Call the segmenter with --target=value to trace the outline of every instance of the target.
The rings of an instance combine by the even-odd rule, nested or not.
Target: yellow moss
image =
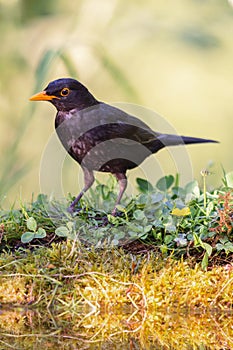
[[[25,316],[26,315],[22,314],[22,309],[21,311],[15,310],[7,309],[2,311],[0,315],[0,325],[1,331],[12,332],[15,334],[19,334],[24,330],[25,322]]]
[[[26,299],[26,290],[27,290],[25,278],[19,277],[7,277],[1,278],[1,275],[0,277],[0,301],[1,303],[14,304],[25,304],[27,300]]]
[[[119,339],[123,342],[130,336],[135,338],[142,348],[146,349],[147,345],[153,343],[157,346],[169,346],[173,349],[185,349],[194,348],[201,344],[211,349],[232,348],[233,330],[233,322],[226,314],[232,311],[233,289],[233,268],[216,267],[204,272],[199,265],[192,267],[186,262],[169,259],[165,261],[151,254],[147,257],[127,255],[121,250],[94,250],[90,251],[68,242],[67,244],[54,245],[51,249],[41,249],[21,260],[5,259],[5,264],[1,263],[0,286],[0,303],[28,304],[32,302],[43,310],[39,323],[45,326],[51,317],[49,313],[53,313],[52,319],[56,319],[55,331],[64,329],[65,334],[70,334],[75,340],[77,332],[79,340],[106,341],[106,339]],[[7,332],[19,333],[24,331],[24,321],[14,316],[9,323],[0,318],[0,325]],[[14,332],[14,322],[19,325]],[[50,321],[49,328],[55,321]],[[135,273],[135,264],[137,268]]]

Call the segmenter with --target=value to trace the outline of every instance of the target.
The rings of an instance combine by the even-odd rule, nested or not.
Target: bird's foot
[[[71,204],[67,209],[68,213],[73,214],[78,213],[81,209],[80,208],[76,208],[74,207],[76,206]]]
[[[123,212],[120,211],[115,208],[114,209],[111,214],[112,216],[116,218],[117,217],[122,217],[123,216]]]
[[[103,216],[105,217],[102,217],[102,226],[106,226],[110,224],[110,223],[107,216]]]
[[[116,207],[114,207],[114,209],[112,211],[111,215],[115,217],[117,215],[117,211],[118,212]]]

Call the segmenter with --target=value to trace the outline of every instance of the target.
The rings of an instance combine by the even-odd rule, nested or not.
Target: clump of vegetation
[[[133,241],[142,242],[165,256],[186,257],[195,256],[197,261],[201,260],[203,269],[207,268],[210,258],[218,258],[224,252],[224,257],[233,251],[232,232],[233,199],[231,188],[227,187],[209,192],[202,192],[196,180],[189,183],[182,189],[178,184],[178,179],[171,175],[161,178],[154,187],[144,179],[137,179],[138,186],[141,193],[135,198],[125,200],[125,204],[118,206],[119,216],[113,217],[109,213],[116,196],[114,189],[116,184],[113,178],[105,185],[98,184],[95,190],[81,202],[76,214],[72,215],[67,212],[68,201],[64,203],[48,200],[47,196],[41,195],[29,206],[22,205],[20,209],[1,213],[1,229],[2,249],[11,249],[16,246],[35,245],[42,244],[49,245],[53,242],[57,242],[63,239],[76,240],[95,247],[107,247],[126,246],[130,249],[130,245]]]

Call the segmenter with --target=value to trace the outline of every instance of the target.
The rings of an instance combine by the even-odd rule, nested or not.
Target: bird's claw
[[[70,205],[67,209],[68,213],[73,214],[78,213],[81,209],[74,208],[76,207],[74,205]]]

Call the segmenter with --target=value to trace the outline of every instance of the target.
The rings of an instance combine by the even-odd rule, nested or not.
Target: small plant
[[[76,222],[68,221],[65,226],[60,226],[55,230],[55,234],[60,237],[63,237],[69,239],[74,240],[76,236],[75,223]]]
[[[28,217],[30,218],[26,219],[26,224],[27,228],[29,231],[24,232],[21,237],[22,244],[23,243],[28,243],[32,241],[33,239],[37,238],[41,239],[46,237],[46,230],[40,227],[38,229],[36,220],[32,217]]]

